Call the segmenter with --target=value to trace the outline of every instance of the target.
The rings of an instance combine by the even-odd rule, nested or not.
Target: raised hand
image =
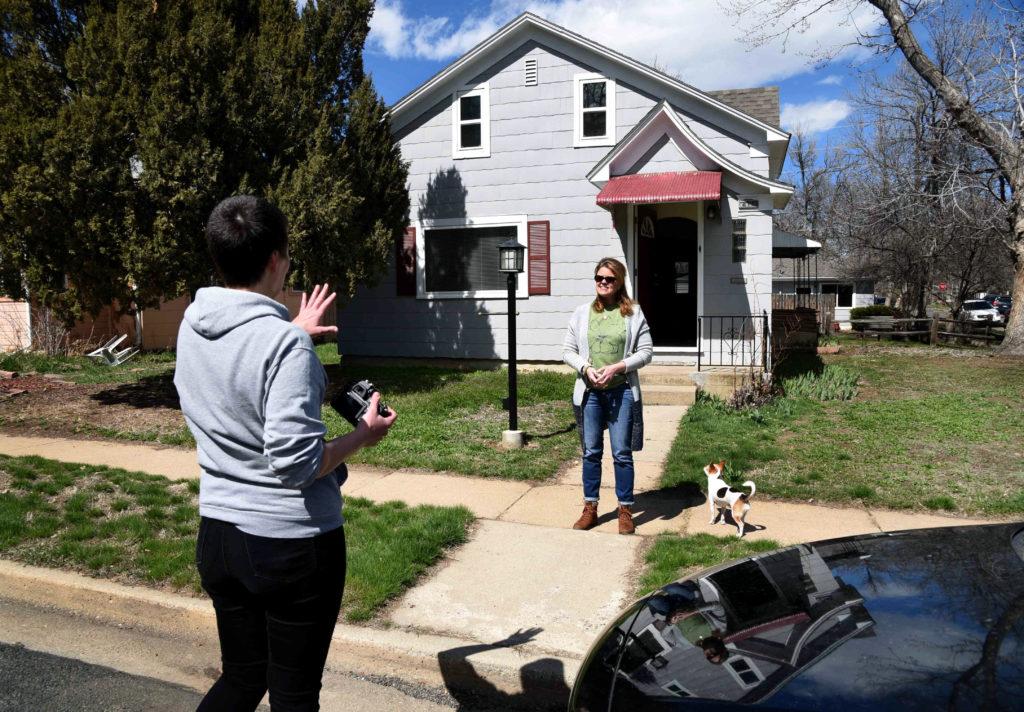
[[[492,644],[495,647],[514,647],[531,641],[544,629],[537,627],[526,629],[521,629],[502,640],[497,641]]]
[[[315,285],[307,300],[307,293],[302,293],[299,312],[292,323],[298,325],[312,337],[327,334],[337,334],[338,328],[334,325],[324,326],[320,324],[324,314],[336,297],[336,292],[328,292],[329,287],[327,283],[321,285]]]

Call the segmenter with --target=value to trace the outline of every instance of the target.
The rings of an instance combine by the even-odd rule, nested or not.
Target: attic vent
[[[537,59],[525,59],[525,86],[536,86],[538,83],[538,64]]]

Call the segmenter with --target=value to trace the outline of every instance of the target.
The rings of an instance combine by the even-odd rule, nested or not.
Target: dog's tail
[[[753,497],[756,492],[756,487],[754,482],[750,480],[743,482],[743,487],[749,487],[751,491],[750,491],[749,495],[745,495],[747,499]]]

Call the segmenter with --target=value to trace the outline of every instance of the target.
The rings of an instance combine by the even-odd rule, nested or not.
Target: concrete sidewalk
[[[570,526],[581,510],[580,466],[577,462],[549,483],[534,483],[402,470],[352,469],[343,493],[378,501],[399,500],[410,504],[463,505],[480,519],[469,542],[455,551],[426,578],[382,612],[388,630],[355,626],[339,626],[342,653],[355,669],[391,649],[411,651],[403,664],[420,666],[438,673],[438,654],[453,647],[472,651],[482,670],[507,689],[528,683],[518,677],[521,670],[547,670],[543,683],[560,690],[570,683],[576,665],[600,630],[633,597],[647,537],[660,532],[735,534],[734,526],[710,525],[702,493],[680,489],[658,490],[661,470],[686,407],[655,406],[644,409],[648,423],[644,451],[637,453],[637,493],[635,515],[640,537],[617,536],[610,462],[606,462],[601,524],[591,532],[574,532]],[[759,495],[747,520],[750,540],[770,538],[782,545],[862,533],[973,523],[981,521],[933,515],[774,502]],[[178,479],[198,476],[194,451],[138,444],[20,437],[0,434],[0,454],[35,455],[64,461],[135,469]],[[175,625],[213,625],[207,601],[120,586],[104,615],[152,618],[152,595],[176,612],[167,618]],[[529,641],[515,652],[486,646],[521,630],[530,630]],[[90,588],[89,580],[67,574],[66,586],[75,589]],[[103,599],[86,591],[83,610]],[[9,593],[3,571],[0,567],[0,595]],[[124,604],[134,596],[145,603]],[[45,584],[60,589],[55,578]]]

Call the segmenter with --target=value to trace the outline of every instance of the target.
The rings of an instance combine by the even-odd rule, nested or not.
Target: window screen
[[[732,261],[735,263],[742,263],[746,261],[746,248],[747,244],[746,227],[746,220],[732,220]]]
[[[599,137],[607,135],[607,84],[603,81],[598,82],[583,83],[582,110],[582,125],[584,137]]]
[[[510,238],[518,238],[516,225],[470,228],[429,229],[424,232],[426,273],[425,286],[427,292],[470,292],[486,290],[503,290],[507,288],[507,277],[498,271],[498,245]]]

